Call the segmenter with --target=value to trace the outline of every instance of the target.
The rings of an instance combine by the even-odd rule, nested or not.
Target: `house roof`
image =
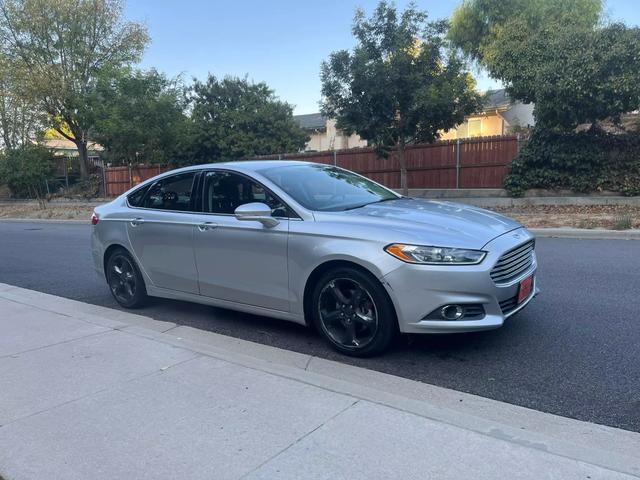
[[[507,94],[505,89],[498,89],[496,90],[490,90],[486,92],[485,98],[483,106],[483,110],[486,111],[508,108],[514,103]]]
[[[294,115],[293,118],[300,127],[306,130],[322,129],[326,127],[326,118],[319,113],[311,113],[313,114]]]
[[[56,156],[73,156],[77,155],[77,147],[72,141],[61,138],[46,138],[39,143],[47,148],[51,149]],[[103,146],[94,142],[88,142],[87,148],[89,152],[99,152],[104,150]]]

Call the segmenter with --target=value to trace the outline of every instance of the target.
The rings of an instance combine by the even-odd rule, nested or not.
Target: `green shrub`
[[[593,129],[582,132],[558,132],[550,130],[534,129],[533,133],[512,164],[510,171],[505,180],[505,187],[512,196],[522,196],[529,188],[560,189],[569,189],[575,192],[584,193],[606,190],[614,191],[629,196],[640,195],[640,133],[634,132],[616,135]]]
[[[13,196],[25,198],[36,198],[44,207],[47,194],[47,182],[53,178],[55,167],[54,158],[49,150],[42,147],[29,145],[17,149],[5,151],[0,157],[0,183],[5,183],[11,191]]]

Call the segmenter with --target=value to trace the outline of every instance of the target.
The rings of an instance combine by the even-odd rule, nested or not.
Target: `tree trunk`
[[[87,180],[89,175],[88,160],[88,153],[87,144],[86,140],[76,140],[76,144],[79,156],[80,171],[80,175],[82,180]]]
[[[405,148],[405,138],[401,137],[398,143],[398,156],[400,167],[400,180],[402,192],[403,196],[408,196],[407,171],[406,167]]]

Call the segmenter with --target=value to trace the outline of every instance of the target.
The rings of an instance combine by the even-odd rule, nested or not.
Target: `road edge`
[[[295,380],[327,390],[359,398],[515,444],[623,473],[640,477],[640,433],[633,432],[571,419],[415,381],[371,370],[265,345],[157,320],[137,314],[102,307],[0,283],[0,297],[77,318],[84,321],[186,349],[249,368]]]

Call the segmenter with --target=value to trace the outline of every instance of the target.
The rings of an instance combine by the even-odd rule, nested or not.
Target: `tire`
[[[121,306],[131,309],[143,307],[148,298],[145,285],[144,280],[133,258],[125,249],[119,248],[110,255],[106,263],[106,269],[105,273],[108,285],[114,298]]]
[[[340,267],[324,273],[314,287],[312,295],[312,316],[315,327],[330,345],[339,352],[351,356],[362,357],[371,356],[382,352],[388,348],[397,333],[397,322],[394,307],[382,285],[371,275],[356,268],[348,267]]]

